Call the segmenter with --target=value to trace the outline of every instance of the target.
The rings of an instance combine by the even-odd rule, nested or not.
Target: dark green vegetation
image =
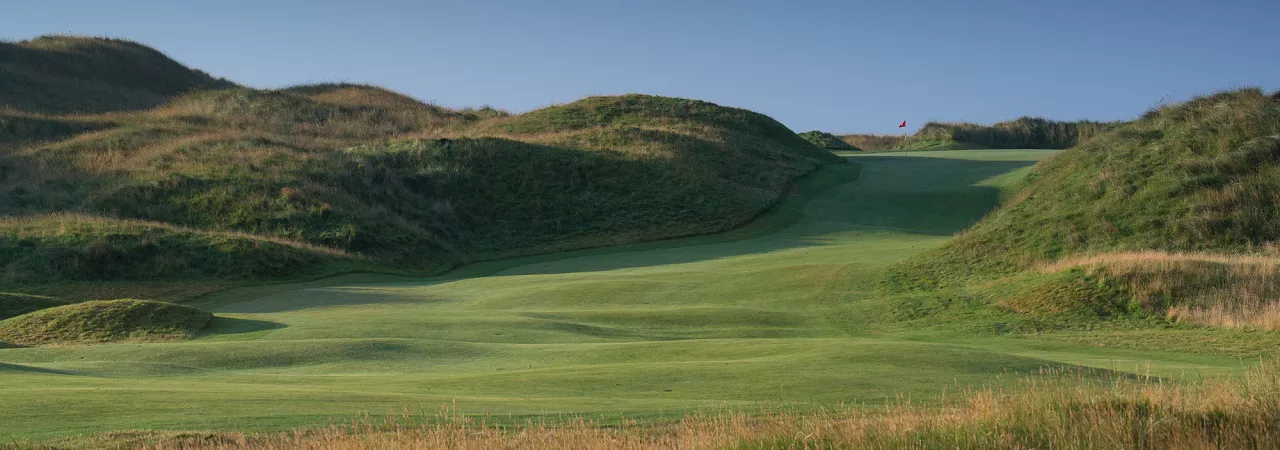
[[[1041,118],[1024,117],[1011,121],[999,122],[989,126],[969,123],[944,123],[932,122],[927,124],[901,144],[902,149],[998,148],[1030,148],[1063,149],[1074,147],[1111,128],[1113,124],[1085,121],[1069,122],[1053,121]]]
[[[117,300],[91,301],[45,309],[0,321],[0,341],[23,345],[71,344],[99,343],[124,340],[145,341],[184,339],[192,337],[210,323],[214,317],[209,313],[187,306],[144,300],[123,299]]]
[[[1028,117],[1023,117],[1015,120],[986,125],[958,122],[930,122],[911,136],[902,136],[855,134],[839,136],[842,141],[869,151],[906,150],[1004,149],[1036,148],[1047,149],[1067,149],[1083,143],[1117,126],[1119,124],[1087,121],[1067,122]]]
[[[159,105],[178,95],[193,90],[231,87],[232,83],[212,77],[197,70],[187,68],[155,50],[132,42],[112,39],[91,39],[62,36],[48,36],[15,43],[0,42],[0,111],[7,108],[33,113],[97,113],[113,111],[146,109]]]
[[[818,147],[830,150],[845,151],[860,151],[860,149],[852,145],[829,133],[815,130],[798,134],[803,138]]]
[[[356,258],[335,250],[246,234],[196,231],[158,223],[75,215],[38,215],[0,221],[0,265],[5,268],[0,280],[9,285],[21,285],[61,281],[154,280],[193,278],[234,278],[306,275],[318,267],[357,262]]]
[[[591,98],[515,116],[489,108],[450,110],[378,88],[345,84],[303,86],[273,91],[242,88],[182,66],[147,47],[123,41],[66,37],[50,37],[2,46],[0,138],[0,207],[11,217],[0,224],[0,285],[23,288],[53,283],[122,280],[213,280],[313,276],[359,269],[430,274],[476,260],[715,232],[738,226],[770,207],[796,178],[838,158],[808,143],[777,122],[760,114],[697,101],[637,95]]]

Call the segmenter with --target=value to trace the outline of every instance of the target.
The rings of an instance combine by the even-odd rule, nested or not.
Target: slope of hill
[[[829,133],[815,130],[802,133],[798,135],[819,148],[824,148],[829,150],[844,151],[861,151],[861,149]]]
[[[46,36],[15,43],[0,42],[0,107],[39,113],[91,113],[144,109],[156,106],[179,94],[190,91],[233,87],[232,83],[183,66],[154,49],[124,40],[67,36]]]
[[[795,178],[838,159],[764,115],[699,101],[638,95],[595,97],[514,116],[491,108],[450,110],[380,88],[348,84],[311,85],[279,90],[257,90],[232,86],[181,66],[151,49],[123,41],[73,38],[44,38],[4,47],[20,55],[21,71],[49,84],[48,90],[25,88],[1,99],[9,107],[36,110],[0,117],[0,135],[11,136],[0,148],[0,205],[12,218],[0,222],[0,238],[4,238],[5,285],[87,279],[126,279],[237,278],[309,274],[350,268],[353,260],[370,268],[435,272],[464,262],[510,255],[588,247],[719,231],[741,224],[772,205]],[[130,105],[77,94],[93,104],[68,105],[53,92],[59,82],[75,89],[88,84],[153,93]],[[52,214],[78,218],[73,225],[35,232]],[[107,109],[110,114],[66,116],[52,112]],[[187,262],[178,269],[157,269],[173,260]]]
[[[1160,251],[1244,255],[1275,255],[1275,241],[1280,238],[1280,108],[1280,98],[1251,88],[1202,97],[1153,111],[1037,166],[1029,175],[1025,189],[1010,202],[938,252],[905,265],[888,281],[895,288],[935,288],[961,285],[973,279],[1015,274],[1037,265],[1069,257],[1097,255],[1082,261],[1051,266],[1048,273],[1064,269],[1075,273],[1070,282],[1086,288],[1069,295],[1071,303],[1085,303],[1115,311],[1138,310],[1165,315],[1178,308],[1223,308],[1243,317],[1273,308],[1267,293],[1274,291],[1271,263],[1259,264],[1254,259],[1168,256],[1153,254],[1138,268],[1132,258],[1107,257],[1108,252]],[[1231,293],[1230,286],[1251,288]]]

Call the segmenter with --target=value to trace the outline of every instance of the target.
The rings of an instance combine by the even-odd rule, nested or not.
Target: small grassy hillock
[[[0,341],[23,345],[62,345],[99,343],[126,340],[171,340],[191,337],[211,323],[213,316],[209,313],[186,306],[152,301],[123,299],[117,300],[91,301],[45,309],[20,316],[0,321]]]

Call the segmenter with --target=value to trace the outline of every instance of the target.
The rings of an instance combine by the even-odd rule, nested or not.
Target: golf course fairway
[[[876,284],[886,267],[940,246],[998,204],[1006,187],[1035,162],[1056,152],[1037,150],[971,150],[963,151],[868,154],[848,157],[857,164],[830,165],[801,181],[788,199],[751,225],[723,234],[476,264],[427,280],[360,273],[304,283],[239,288],[199,299],[192,304],[217,314],[211,330],[194,341],[0,349],[0,441],[35,439],[127,429],[265,431],[344,421],[356,416],[432,412],[446,405],[462,413],[494,415],[495,420],[533,416],[657,417],[715,408],[828,408],[857,403],[874,407],[902,396],[928,403],[944,390],[981,385],[1048,368],[1083,366],[1109,371],[1177,375],[1210,375],[1241,371],[1246,365],[1232,357],[1094,346],[942,321],[929,324],[897,321],[896,300],[877,293]]]

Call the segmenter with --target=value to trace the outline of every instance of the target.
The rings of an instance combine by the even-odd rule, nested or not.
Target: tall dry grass
[[[122,432],[48,444],[97,447],[125,446],[159,449],[434,449],[439,448],[472,449],[827,448],[1109,448],[1143,449],[1280,448],[1280,372],[1274,362],[1264,362],[1239,377],[1202,380],[1176,380],[1117,374],[1099,377],[1091,371],[1047,371],[1004,388],[968,389],[958,396],[942,399],[943,406],[924,406],[902,399],[886,408],[849,407],[819,412],[770,411],[758,414],[727,411],[697,413],[672,422],[643,423],[632,421],[607,426],[593,421],[533,422],[507,427],[457,414],[448,407],[433,417],[404,417],[386,422],[367,418],[348,424],[271,434]]]
[[[881,151],[897,149],[907,138],[905,135],[885,135],[863,134],[850,134],[848,135],[840,135],[838,138],[851,145],[865,151]]]
[[[1108,278],[1121,280],[1129,292],[1147,311],[1164,314],[1173,320],[1217,327],[1280,330],[1280,257],[1265,255],[1230,255],[1148,251],[1101,254],[1067,259],[1044,266],[1040,270],[1052,272],[1074,267],[1084,267]]]

